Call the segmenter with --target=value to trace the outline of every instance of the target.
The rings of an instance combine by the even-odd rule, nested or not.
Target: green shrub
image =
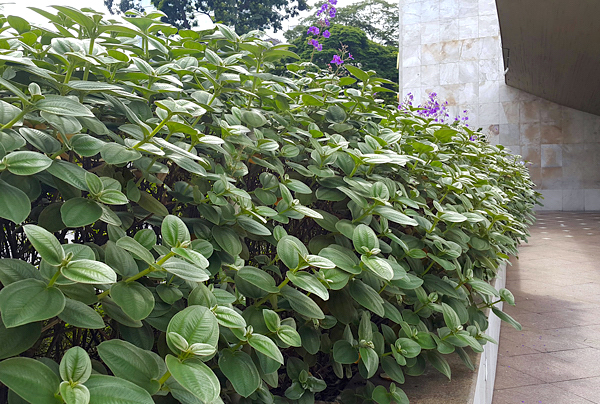
[[[406,375],[420,375],[428,362],[450,377],[444,354],[456,353],[471,367],[466,350],[482,351],[487,323],[482,309],[500,300],[512,303],[511,292],[495,290],[488,282],[526,234],[536,198],[526,168],[504,149],[468,139],[474,133],[463,127],[443,125],[380,103],[372,97],[386,81],[349,65],[353,78],[306,72],[304,64],[290,64],[288,78],[266,72],[268,62],[293,55],[284,44],[274,46],[251,33],[240,37],[224,25],[210,31],[177,30],[159,22],[160,14],[131,17],[132,29],[107,20],[92,11],[58,7],[58,16],[39,11],[52,21],[56,31],[32,27],[20,17],[2,18],[4,35],[0,40],[0,205],[1,226],[0,297],[0,381],[9,388],[8,403],[59,403],[309,403],[342,395],[342,402],[407,403],[407,398],[397,384],[341,392],[355,374],[365,380],[382,373],[399,385]]]

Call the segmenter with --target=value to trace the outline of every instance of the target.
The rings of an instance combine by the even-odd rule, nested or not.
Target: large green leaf
[[[79,328],[96,329],[101,329],[106,327],[106,326],[102,318],[98,312],[84,303],[77,300],[67,298],[65,302],[65,306],[62,312],[57,316],[64,322]]]
[[[140,387],[128,381],[121,378],[97,374],[93,374],[84,385],[88,388],[90,395],[90,404],[154,404],[154,401],[148,392]]]
[[[150,351],[142,349],[128,342],[116,339],[105,341],[98,346],[98,353],[103,361],[111,370],[115,376],[129,381],[143,388],[151,394],[155,394],[160,387],[158,379],[162,376],[154,354]]]
[[[25,192],[9,184],[4,181],[0,180],[0,206],[3,206],[0,210],[0,217],[10,220],[16,224],[19,224],[25,220],[29,215],[31,208],[30,200]]]
[[[35,279],[26,279],[11,284],[0,290],[0,311],[4,325],[8,328],[16,327],[30,323],[51,318],[62,312],[65,305],[65,298],[62,292],[55,287],[47,287],[45,282]]]
[[[225,348],[222,352],[218,362],[219,368],[232,384],[237,393],[246,398],[255,391],[260,386],[261,382],[260,375],[256,366],[249,355],[242,351],[237,351],[233,352]]]
[[[62,398],[66,404],[88,404],[90,399],[90,395],[89,391],[85,385],[81,384],[72,384],[69,382],[65,381],[60,384],[60,393]]]
[[[185,261],[175,258],[170,258],[167,262],[162,265],[163,269],[172,274],[178,276],[183,279],[193,282],[203,282],[209,279],[209,273],[200,267],[189,263]]]
[[[34,225],[24,225],[23,228],[29,241],[44,260],[51,265],[60,265],[65,257],[65,254],[63,249],[59,242],[54,235],[41,227]]]
[[[60,209],[63,223],[68,227],[73,227],[73,228],[86,226],[95,222],[101,217],[103,212],[101,207],[94,201],[84,198],[72,198],[65,202]]]
[[[0,382],[1,382],[24,399],[31,403],[42,404],[60,404],[62,401],[57,395],[59,391],[59,381],[58,377],[52,370],[42,363],[30,358],[17,357],[19,358],[11,358],[0,362]]]
[[[34,105],[34,107],[41,111],[59,115],[79,117],[94,117],[93,113],[86,107],[77,101],[69,97],[54,95],[46,95],[44,99],[37,101]]]
[[[19,130],[20,134],[33,146],[44,153],[49,154],[55,153],[61,149],[61,143],[56,139],[50,135],[42,131],[30,128],[24,127]]]
[[[61,268],[62,275],[69,279],[79,283],[98,284],[106,284],[115,283],[117,280],[117,276],[113,269],[104,263],[97,261],[84,259],[72,261],[66,266]]]
[[[284,360],[279,348],[270,338],[260,334],[252,334],[248,339],[248,343],[255,349],[270,358],[284,365]]]
[[[281,289],[281,293],[287,300],[292,308],[300,314],[306,317],[316,319],[323,319],[326,317],[320,307],[310,298],[301,292],[287,285]]]
[[[89,379],[92,369],[91,361],[86,351],[80,347],[73,347],[66,351],[60,363],[60,375],[63,380],[74,383],[83,383]]]
[[[329,293],[326,287],[313,275],[307,272],[300,271],[293,273],[289,270],[286,274],[287,278],[296,286],[308,292],[313,293],[319,297],[324,300],[329,300]]]
[[[179,247],[182,243],[186,242],[190,242],[190,234],[188,229],[184,222],[179,218],[173,215],[167,215],[163,220],[161,227],[161,233],[163,240],[168,246],[173,247]]]
[[[234,257],[239,255],[242,251],[242,245],[238,235],[234,230],[228,227],[214,226],[212,229],[212,234],[215,240],[220,247],[225,251]]]
[[[195,359],[191,359],[183,362],[172,355],[166,355],[166,364],[173,378],[187,390],[204,402],[214,402],[219,396],[221,391],[221,387],[218,379],[214,373],[207,365],[200,361]]]
[[[154,263],[154,256],[141,244],[136,240],[130,237],[126,236],[119,239],[116,243],[117,246],[125,250],[135,254],[135,256],[149,264]]]
[[[0,345],[0,359],[4,359],[21,353],[32,347],[41,335],[41,322],[30,323],[22,326],[10,328],[6,328],[3,322],[0,321],[0,341],[3,341]]]
[[[52,160],[43,154],[29,151],[16,151],[10,153],[4,157],[3,162],[6,164],[8,171],[16,175],[26,176],[35,174],[44,170],[51,166]]]
[[[110,293],[112,298],[128,316],[135,320],[141,320],[147,318],[154,308],[155,304],[154,296],[150,290],[138,282],[119,282],[111,286]]]
[[[354,230],[352,238],[353,244],[357,252],[361,253],[365,253],[379,247],[379,241],[377,236],[373,230],[370,227],[363,224],[359,224]]]
[[[179,334],[190,345],[197,343],[204,343],[216,347],[219,336],[219,328],[217,320],[214,314],[208,308],[201,306],[191,306],[176,314],[170,321],[167,329],[167,333],[173,332]],[[181,351],[167,339],[169,346],[174,353]]]

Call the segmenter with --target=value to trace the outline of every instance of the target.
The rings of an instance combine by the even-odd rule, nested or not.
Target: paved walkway
[[[493,404],[600,404],[600,212],[540,212],[538,216],[538,221],[532,229],[529,243],[520,247],[520,256],[507,271],[507,287],[516,296],[516,307],[505,305],[505,311],[523,324],[523,331],[517,331],[506,323],[502,325],[499,349],[499,356]]]

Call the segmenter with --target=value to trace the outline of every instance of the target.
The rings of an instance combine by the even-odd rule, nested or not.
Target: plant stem
[[[165,374],[157,381],[162,385],[171,377],[171,375],[170,371],[167,370]]]
[[[54,275],[50,280],[48,284],[48,287],[52,287],[60,275],[60,266],[59,268]]]
[[[160,130],[169,120],[172,116],[173,115],[169,113],[156,127],[150,134],[148,137],[140,141],[134,146],[132,147],[135,149],[146,143],[154,137]]]
[[[9,122],[1,127],[0,130],[4,130],[5,129],[10,128],[16,123],[24,117],[24,116],[27,112],[28,111],[24,108],[19,115],[18,115]]]

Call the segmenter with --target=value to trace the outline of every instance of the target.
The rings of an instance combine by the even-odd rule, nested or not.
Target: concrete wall
[[[504,145],[530,162],[531,176],[544,196],[544,210],[600,210],[600,117],[561,106],[508,86],[504,83],[504,66],[495,0],[400,0],[400,82],[403,95],[413,93],[416,104],[426,100],[429,93],[436,92],[441,100],[448,100],[452,117],[467,109],[470,127],[481,128],[488,135],[491,143]]]

